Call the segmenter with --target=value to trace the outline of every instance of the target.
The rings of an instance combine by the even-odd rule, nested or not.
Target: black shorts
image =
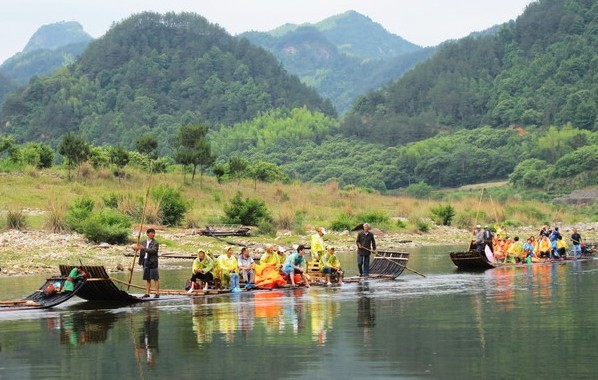
[[[154,268],[144,267],[143,276],[143,280],[159,280],[159,272],[158,268]]]

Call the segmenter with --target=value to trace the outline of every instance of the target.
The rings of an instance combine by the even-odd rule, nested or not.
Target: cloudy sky
[[[457,38],[515,18],[522,13],[531,0],[305,0],[298,1],[292,0],[101,0],[3,0],[0,15],[0,62],[22,50],[31,36],[40,26],[61,21],[78,21],[88,33],[97,38],[104,34],[114,22],[118,22],[132,14],[148,10],[161,12],[174,11],[186,11],[195,12],[207,18],[210,22],[218,24],[232,34],[238,34],[249,30],[266,31],[286,23],[313,23],[348,10],[354,10],[381,24],[389,31],[419,45],[432,46],[445,40]]]

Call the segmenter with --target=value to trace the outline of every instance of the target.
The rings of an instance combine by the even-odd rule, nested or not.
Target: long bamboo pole
[[[140,244],[140,240],[142,232],[148,200],[151,186],[153,170],[153,165],[151,160],[148,155],[150,170],[148,184],[145,195],[139,229],[136,242],[137,246]],[[131,284],[134,269],[137,259],[137,253],[140,251],[137,247],[134,252],[132,264],[130,268],[130,273],[128,281],[127,291],[129,291]]]

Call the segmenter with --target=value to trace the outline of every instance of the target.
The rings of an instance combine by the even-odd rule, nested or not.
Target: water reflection
[[[370,294],[369,282],[365,281],[358,284],[358,294],[357,325],[361,330],[364,344],[369,344],[372,337],[372,331],[376,324],[375,303],[374,299]]]
[[[118,317],[116,314],[104,311],[95,311],[93,312],[85,312],[63,313],[56,317],[46,319],[46,325],[49,330],[60,332],[60,344],[74,346],[101,343],[108,339],[108,332],[113,326]]]
[[[140,358],[144,358],[146,363],[151,366],[155,364],[157,355],[159,354],[159,315],[158,310],[148,303],[144,305],[145,313],[145,317],[142,327],[138,329],[137,336],[137,343],[135,347],[136,357],[139,362]]]

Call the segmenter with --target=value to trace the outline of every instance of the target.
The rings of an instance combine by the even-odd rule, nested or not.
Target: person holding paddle
[[[358,248],[357,255],[357,261],[359,272],[359,277],[369,277],[370,257],[371,252],[376,250],[376,244],[374,234],[370,230],[370,225],[367,223],[363,223],[363,231],[359,232],[357,236],[356,243]]]

